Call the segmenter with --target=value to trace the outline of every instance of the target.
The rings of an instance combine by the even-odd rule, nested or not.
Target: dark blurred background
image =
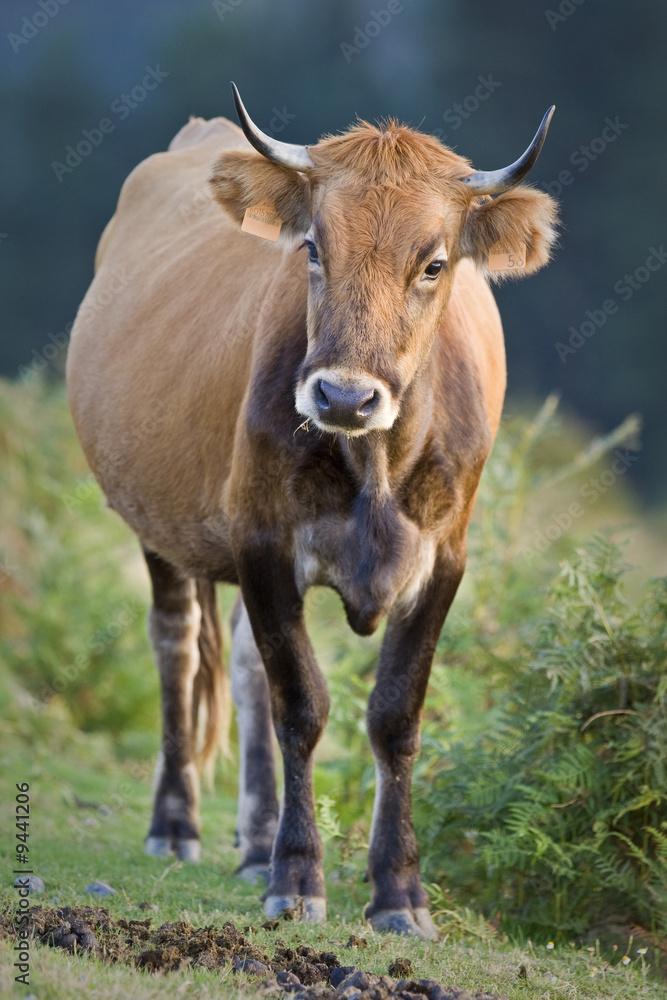
[[[564,228],[556,258],[545,272],[497,292],[507,335],[510,406],[538,400],[554,388],[562,392],[564,407],[602,433],[634,411],[644,416],[643,448],[629,475],[647,508],[663,504],[667,479],[664,372],[667,355],[664,312],[667,230],[664,164],[667,156],[665,46],[667,39],[667,5],[631,5],[619,0],[553,0],[544,3],[447,0],[339,0],[156,0],[101,2],[78,0],[3,0],[0,16],[0,112],[2,131],[0,202],[0,372],[11,378],[27,378],[36,369],[63,372],[67,333],[91,277],[95,244],[114,207],[122,181],[139,160],[165,146],[190,115],[234,117],[228,81],[234,78],[256,123],[288,142],[314,142],[321,134],[346,128],[357,115],[369,119],[391,114],[438,136],[486,170],[502,166],[521,154],[550,103],[558,105],[545,148],[529,180],[560,195]]]

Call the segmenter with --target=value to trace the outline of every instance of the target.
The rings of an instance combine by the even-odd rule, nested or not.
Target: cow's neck
[[[400,413],[390,431],[371,432],[363,436],[346,438],[341,435],[341,448],[347,464],[365,493],[378,499],[383,496],[390,497],[414,466],[422,452],[430,431],[433,408],[433,394],[429,363],[420,372],[410,385],[402,401]]]
[[[406,395],[400,416],[392,430],[341,440],[341,447],[348,467],[357,481],[359,490],[337,548],[337,588],[342,596],[350,624],[358,632],[366,634],[374,630],[382,616],[386,614],[408,582],[414,566],[419,559],[421,542],[417,528],[406,516],[398,496],[399,490],[422,453],[430,431],[432,404],[431,381],[423,375]]]

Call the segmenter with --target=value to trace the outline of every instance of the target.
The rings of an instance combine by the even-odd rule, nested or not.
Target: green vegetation
[[[116,516],[103,509],[104,500],[77,444],[62,385],[33,380],[26,386],[4,383],[0,397],[0,443],[3,453],[1,486],[5,519],[0,540],[0,585],[6,592],[0,617],[4,669],[43,705],[52,703],[66,712],[74,724],[86,731],[108,731],[120,742],[134,734],[158,732],[158,686],[145,635],[146,588],[138,589],[129,576],[141,566],[138,544]],[[142,747],[147,754],[154,744],[147,740]]]
[[[547,609],[525,628],[505,667],[514,679],[504,694],[496,723],[477,742],[447,745],[430,733],[419,776],[419,822],[428,870],[461,898],[470,898],[496,917],[500,927],[510,932],[517,926],[534,938],[565,941],[613,918],[639,923],[664,936],[667,932],[667,788],[664,780],[667,757],[667,580],[653,581],[637,606],[628,605],[621,593],[623,569],[617,546],[599,536],[562,567],[547,596]]]
[[[565,942],[596,927],[637,925],[664,941],[667,930],[667,800],[664,769],[667,758],[667,580],[632,585],[633,601],[623,592],[631,567],[623,561],[624,536],[594,534],[582,549],[560,531],[542,557],[528,543],[537,536],[527,521],[555,524],[539,507],[539,495],[556,496],[555,511],[569,508],[556,491],[569,479],[585,494],[597,461],[619,454],[639,429],[632,418],[610,436],[586,444],[574,458],[559,454],[554,399],[549,399],[535,421],[508,420],[487,469],[470,538],[469,574],[439,643],[425,710],[421,757],[416,769],[414,808],[425,877],[448,894],[448,908],[475,905],[504,933]],[[364,737],[364,706],[372,683],[373,649],[361,657],[343,640],[333,665],[334,719],[348,755],[331,763],[343,785],[342,808],[351,824],[371,809],[374,770]]]
[[[636,447],[637,423],[631,419],[609,437],[587,444],[581,427],[559,423],[551,398],[533,421],[508,419],[485,475],[470,538],[469,571],[439,645],[424,714],[423,752],[416,768],[414,809],[427,880],[442,936],[440,945],[375,937],[359,919],[369,891],[362,881],[374,780],[363,717],[380,637],[360,640],[346,627],[336,595],[317,589],[308,595],[309,626],[333,696],[330,722],[319,752],[316,782],[319,822],[326,844],[330,918],[326,929],[281,925],[278,936],[288,942],[325,942],[350,963],[383,973],[395,955],[409,956],[419,974],[512,997],[656,997],[665,993],[653,977],[667,935],[666,652],[667,585],[663,579],[641,584],[625,566],[621,538],[605,531],[580,541],[607,518],[627,518],[622,478],[559,531],[546,529],[607,468],[618,450]],[[32,380],[27,385],[0,385],[0,486],[7,515],[0,529],[0,690],[3,738],[0,753],[2,801],[12,803],[16,781],[31,785],[31,858],[47,885],[44,904],[81,905],[83,887],[98,878],[119,890],[108,904],[115,916],[137,916],[141,900],[158,904],[157,921],[188,918],[196,925],[233,920],[239,927],[261,924],[257,890],[233,879],[234,767],[223,761],[203,799],[204,865],[194,868],[145,857],[141,850],[149,816],[152,766],[159,736],[159,691],[145,629],[148,586],[136,540],[105,507],[76,444],[61,385]],[[206,971],[180,972],[164,983],[133,970],[93,967],[90,960],[37,950],[30,987],[42,999],[78,995],[94,981],[100,997],[218,994]],[[350,931],[369,939],[363,955],[344,950]],[[8,861],[14,834],[5,810],[1,854]],[[277,935],[258,929],[256,943],[271,952]],[[0,994],[10,994],[10,972],[2,971]],[[220,600],[227,611],[234,592],[221,587]]]

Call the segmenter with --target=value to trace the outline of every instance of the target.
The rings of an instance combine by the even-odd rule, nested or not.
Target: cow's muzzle
[[[318,378],[313,394],[319,417],[322,422],[344,428],[355,429],[363,428],[366,424],[379,404],[379,394],[376,389],[362,388],[342,388]]]
[[[389,429],[395,420],[397,408],[386,385],[379,380],[370,376],[353,375],[333,369],[319,369],[298,386],[295,399],[297,411],[311,419],[322,430],[356,436],[374,429]]]

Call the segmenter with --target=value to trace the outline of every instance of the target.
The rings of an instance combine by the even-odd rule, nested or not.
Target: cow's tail
[[[231,715],[231,702],[229,682],[222,663],[222,631],[216,599],[215,583],[206,579],[197,579],[197,598],[201,608],[202,616],[198,643],[200,660],[199,668],[194,680],[193,705],[193,731],[199,734],[197,757],[197,765],[200,772],[205,774],[211,782],[217,752],[228,755],[228,746]]]

